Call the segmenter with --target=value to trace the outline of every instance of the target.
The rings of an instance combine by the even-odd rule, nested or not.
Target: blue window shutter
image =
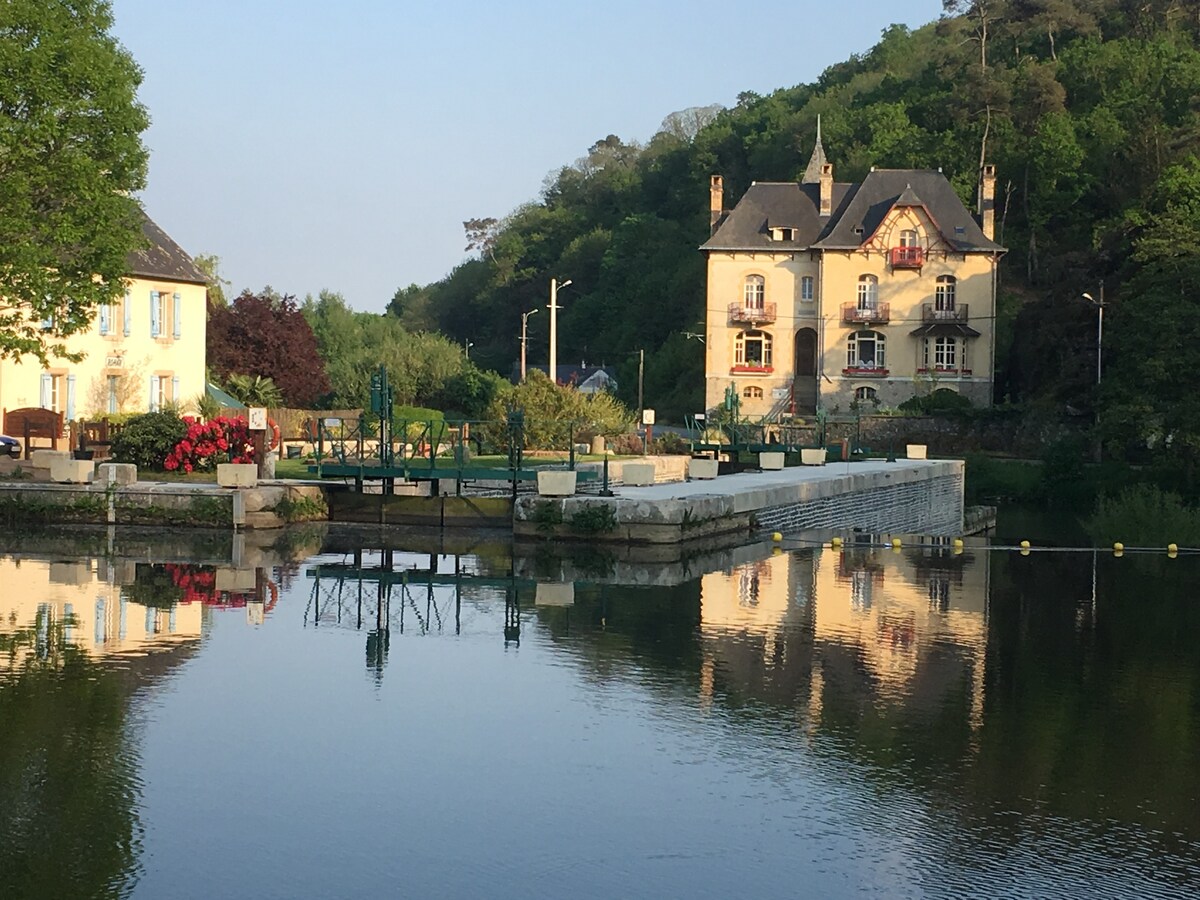
[[[41,408],[49,408],[51,400],[51,388],[52,384],[51,380],[53,376],[47,373],[43,373],[41,377],[40,398],[40,404]]]
[[[99,331],[101,335],[108,335],[110,328],[111,305],[107,303],[102,303],[99,309]]]
[[[181,336],[181,295],[177,292],[173,294],[172,310],[173,308],[173,337],[177,339]]]
[[[172,376],[172,389],[171,398],[174,403],[178,404],[180,401],[180,380],[178,376]]]
[[[123,332],[126,337],[131,334],[132,310],[132,299],[130,294],[127,290],[123,304],[123,313],[124,321]]]
[[[150,376],[149,383],[149,409],[152,413],[158,411],[156,393],[156,380],[155,376]]]
[[[160,325],[159,292],[155,291],[150,291],[150,306],[151,318],[150,322],[151,336],[157,338],[160,334]]]
[[[75,417],[76,383],[76,375],[70,373],[67,377],[67,386],[66,419],[69,421],[73,421]]]

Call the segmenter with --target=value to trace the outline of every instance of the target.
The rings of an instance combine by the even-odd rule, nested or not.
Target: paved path
[[[621,486],[615,489],[619,497],[635,500],[671,500],[706,495],[732,495],[791,485],[828,481],[844,478],[848,475],[888,474],[926,470],[938,466],[940,462],[933,460],[905,460],[893,462],[870,460],[851,462],[834,462],[821,466],[795,466],[782,469],[724,475],[712,480],[659,483],[648,486]]]

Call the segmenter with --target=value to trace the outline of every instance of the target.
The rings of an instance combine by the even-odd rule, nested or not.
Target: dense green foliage
[[[633,422],[628,410],[607,392],[585,394],[570,386],[555,385],[541,371],[531,371],[526,381],[497,395],[488,410],[488,421],[504,423],[510,411],[519,409],[524,415],[525,446],[529,448],[564,449],[573,441],[583,440],[592,435],[610,435],[625,433]],[[490,436],[497,445],[503,445],[499,433]]]
[[[1152,546],[1165,546],[1171,543],[1192,547],[1200,546],[1200,510],[1186,505],[1177,493],[1162,490],[1152,485],[1138,484],[1126,488],[1114,496],[1100,498],[1095,513],[1084,523],[1089,535],[1100,544],[1110,544],[1116,541]]]
[[[188,426],[174,410],[152,412],[130,418],[113,440],[111,450],[113,461],[136,464],[139,468],[162,470],[167,456],[187,434]]]
[[[4,302],[0,306],[0,356],[34,355],[45,365],[50,355],[64,356],[62,338],[90,326],[97,304],[117,301],[123,294],[129,254],[142,242],[142,215],[130,193],[144,186],[147,156],[140,137],[150,120],[135,96],[142,75],[130,56],[109,33],[113,23],[110,3],[103,0],[10,0],[0,6],[0,268],[4,273]]]
[[[1200,146],[1200,56],[1196,7],[1174,0],[954,0],[945,19],[914,31],[892,25],[874,49],[829,68],[815,83],[782,89],[767,96],[744,93],[735,108],[699,118],[694,128],[667,127],[642,147],[610,135],[549,178],[541,197],[500,220],[481,218],[468,222],[469,248],[479,252],[440,282],[398,290],[391,309],[410,328],[439,330],[458,341],[473,340],[479,360],[505,372],[517,354],[521,312],[545,305],[550,276],[574,280],[560,296],[559,357],[619,365],[622,396],[632,404],[637,381],[633,350],[646,348],[645,404],[672,418],[701,408],[703,346],[686,335],[704,330],[704,260],[696,248],[708,235],[708,175],[723,174],[728,207],[756,180],[795,180],[802,174],[821,114],[824,144],[839,181],[859,181],[873,166],[942,168],[972,209],[979,166],[984,159],[998,165],[997,238],[1008,247],[998,314],[997,398],[1092,412],[1095,396],[1095,308],[1079,297],[1105,279],[1112,310],[1105,365],[1141,399],[1113,388],[1111,403],[1129,405],[1144,427],[1111,435],[1111,440],[1175,436],[1174,447],[1183,447],[1191,399],[1166,389],[1146,398],[1143,384],[1165,382],[1200,345],[1187,300],[1200,280],[1197,151]],[[531,360],[545,359],[547,315],[529,319]]]

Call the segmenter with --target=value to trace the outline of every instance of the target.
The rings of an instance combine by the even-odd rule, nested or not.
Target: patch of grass
[[[552,501],[541,501],[535,506],[529,520],[534,522],[538,532],[545,534],[551,534],[555,528],[563,522],[563,515],[561,505]]]
[[[610,503],[590,503],[585,505],[572,515],[569,521],[569,525],[572,530],[585,534],[600,534],[609,533],[615,530],[618,525],[613,507]]]
[[[275,513],[289,523],[323,520],[328,518],[329,510],[324,497],[298,496],[294,498],[286,496],[275,508]]]
[[[1116,541],[1149,546],[1163,546],[1172,543],[1194,547],[1200,546],[1200,509],[1186,505],[1179,495],[1148,484],[1139,484],[1124,488],[1118,495],[1100,497],[1094,514],[1085,522],[1086,531],[1098,542],[1106,545]]]

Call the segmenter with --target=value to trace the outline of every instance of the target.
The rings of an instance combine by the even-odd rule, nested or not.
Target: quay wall
[[[963,528],[965,463],[955,460],[854,463],[846,466],[795,467],[778,471],[723,476],[711,481],[623,489],[620,496],[520,497],[514,507],[513,526],[516,537],[640,543],[674,543],[756,528],[785,531],[809,528],[843,528],[877,532],[958,535]]]

